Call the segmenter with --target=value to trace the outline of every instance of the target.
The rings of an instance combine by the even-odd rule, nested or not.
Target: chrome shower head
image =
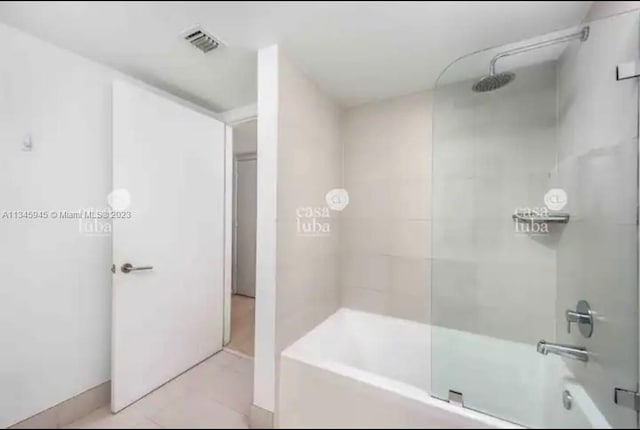
[[[533,50],[542,48],[560,43],[569,42],[575,40],[579,40],[583,42],[588,39],[590,30],[587,25],[578,32],[548,40],[544,40],[536,43],[515,48],[508,51],[501,52],[495,55],[491,60],[489,66],[489,74],[483,77],[472,86],[473,92],[489,92],[500,88],[508,84],[516,78],[514,72],[506,72],[496,73],[496,62],[500,59],[509,56],[519,54]]]
[[[493,73],[485,76],[480,79],[471,87],[474,92],[488,92],[493,91],[502,87],[508,84],[515,79],[515,73],[511,72],[502,72],[497,74]]]

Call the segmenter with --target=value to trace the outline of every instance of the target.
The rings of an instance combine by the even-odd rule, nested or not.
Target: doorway
[[[257,121],[253,120],[238,125],[234,129],[234,173],[233,256],[230,339],[227,348],[252,357],[254,352],[255,300],[256,240],[257,171],[256,143],[257,139]]]

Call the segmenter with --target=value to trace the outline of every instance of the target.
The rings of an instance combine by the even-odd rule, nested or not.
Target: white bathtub
[[[434,398],[429,394],[430,360],[430,330],[429,325],[342,308],[283,352],[281,356],[279,399],[277,421],[280,428],[372,428],[521,428],[513,424]]]
[[[368,428],[465,428],[524,428],[506,421],[434,398],[429,394],[432,389],[442,397],[451,388],[456,388],[473,398],[475,407],[533,427],[612,428],[583,387],[577,383],[563,360],[556,356],[543,356],[537,353],[534,346],[438,327],[434,346],[431,339],[432,331],[429,325],[347,309],[341,309],[284,351],[281,356],[279,399],[276,418],[280,428]],[[574,396],[574,406],[569,412],[562,407],[561,394],[566,388]],[[431,346],[439,350],[432,360]],[[435,372],[437,379],[430,383],[431,371]]]

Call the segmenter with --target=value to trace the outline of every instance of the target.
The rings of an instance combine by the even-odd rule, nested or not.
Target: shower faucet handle
[[[584,317],[585,319],[585,315],[584,315],[572,310],[566,310],[565,313],[567,324],[567,333],[571,333],[571,324],[574,323],[579,323]]]
[[[567,332],[571,334],[571,323],[577,323],[580,333],[585,337],[590,338],[593,332],[593,314],[589,305],[585,300],[580,300],[577,304],[575,311],[571,310],[565,310],[565,316],[567,323]]]

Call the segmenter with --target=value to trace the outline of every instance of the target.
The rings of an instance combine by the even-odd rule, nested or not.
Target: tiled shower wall
[[[559,59],[557,76],[558,98],[558,170],[555,184],[568,193],[567,211],[572,215],[558,243],[557,262],[557,296],[556,315],[560,316],[568,309],[575,309],[577,300],[587,300],[597,316],[592,337],[584,338],[577,329],[568,333],[564,319],[557,318],[558,342],[585,346],[594,358],[587,367],[567,359],[567,363],[598,408],[614,428],[635,427],[637,417],[634,411],[620,407],[611,401],[612,386],[636,390],[638,355],[637,335],[638,319],[638,231],[636,216],[638,200],[637,188],[638,150],[638,81],[634,79],[619,81],[615,79],[615,65],[637,57],[640,47],[638,36],[640,13],[636,11],[590,22],[590,37],[586,42],[569,46]],[[562,419],[562,409],[552,422]]]
[[[330,219],[319,217],[317,223],[328,224],[331,231],[325,234],[306,234],[298,223],[311,224],[311,219],[299,216],[310,208],[321,208],[325,206],[325,194],[331,189],[340,188],[342,181],[342,146],[340,130],[341,109],[313,82],[280,52],[278,67],[278,97],[277,244],[276,350],[280,351],[338,309],[340,300],[338,276],[339,260],[339,234],[336,213],[332,211]]]
[[[554,340],[555,336],[555,248],[562,230],[552,227],[549,234],[530,234],[517,229],[511,215],[519,208],[540,208],[544,206],[543,198],[550,185],[550,176],[556,167],[556,62],[548,62],[514,70],[517,78],[507,86],[490,93],[473,93],[471,80],[455,83],[437,90],[437,109],[434,113],[435,141],[434,145],[433,206],[432,325],[533,345],[540,339]],[[464,62],[453,67],[468,67]]]
[[[344,186],[350,194],[350,203],[341,215],[341,260],[340,281],[342,296],[342,306],[424,322],[429,321],[430,239],[431,115],[431,92],[422,93],[369,104],[346,110],[343,121],[344,169]]]

